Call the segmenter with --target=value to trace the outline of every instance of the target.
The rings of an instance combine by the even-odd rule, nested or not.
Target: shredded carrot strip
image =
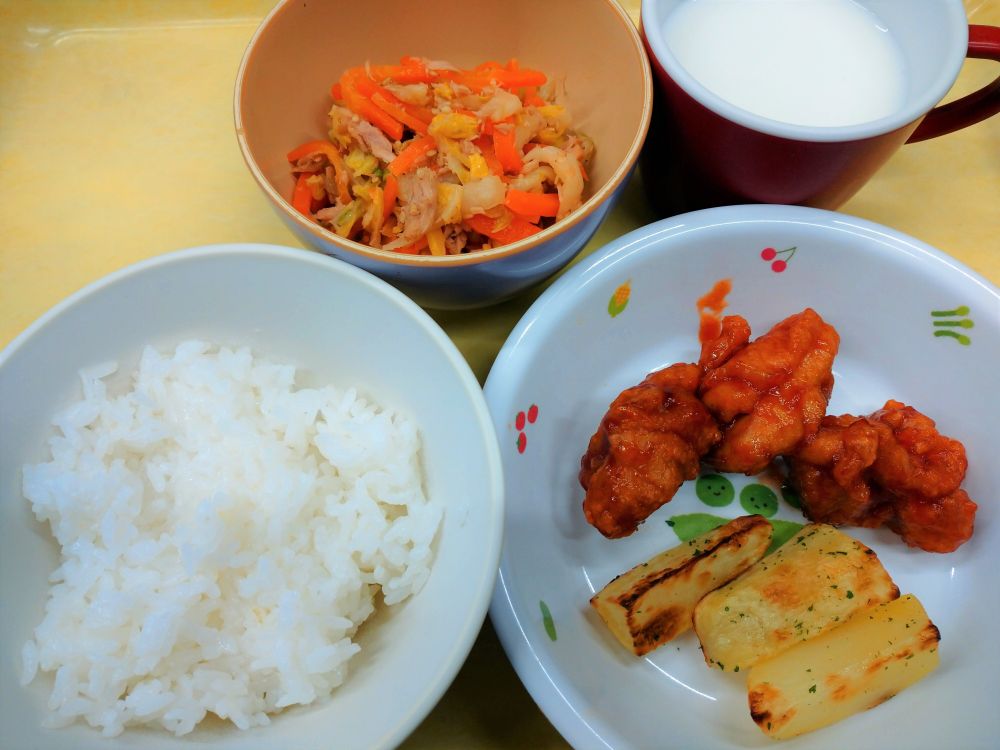
[[[420,125],[415,126],[406,120],[416,120],[426,124],[433,120],[434,114],[430,109],[410,104],[401,100],[385,88],[370,78],[363,68],[354,68],[347,72],[353,77],[355,85],[359,93],[368,98],[394,118],[420,132],[426,132],[426,128],[419,130]],[[377,101],[379,97],[382,101]]]
[[[554,193],[535,193],[514,189],[507,189],[504,205],[516,214],[524,216],[556,216],[559,208],[559,196]]]
[[[525,106],[531,106],[540,107],[545,106],[549,103],[539,95],[538,88],[534,86],[522,88],[520,95]]]
[[[295,163],[300,159],[319,152],[327,153],[327,148],[336,149],[331,143],[319,140],[313,140],[305,143],[290,151],[286,156],[287,160],[291,163]]]
[[[383,222],[387,221],[394,209],[398,195],[398,181],[395,175],[390,173],[386,177],[384,189]]]
[[[435,72],[428,69],[417,58],[404,58],[404,63],[397,66],[390,65],[376,66],[370,66],[371,76],[377,81],[391,80],[399,84],[420,83],[430,83],[436,78]]]
[[[493,135],[494,148],[496,156],[506,172],[517,174],[523,169],[523,159],[516,146],[514,128],[506,130],[494,130]]]
[[[425,235],[413,242],[402,247],[395,248],[393,251],[406,254],[419,254],[428,244],[427,236]]]
[[[508,244],[531,236],[541,231],[540,227],[533,225],[525,219],[516,215],[512,216],[510,223],[500,229],[496,229],[498,221],[484,214],[477,214],[463,220],[468,227],[480,234],[484,235],[501,244]]]
[[[430,124],[436,114],[429,108],[422,106],[413,104],[397,99],[398,105],[404,109],[409,115]]]
[[[491,173],[502,177],[504,172],[503,167],[495,153],[492,140],[489,136],[481,135],[473,141],[473,144],[479,148]]]
[[[293,193],[292,204],[295,209],[306,216],[312,218],[311,208],[312,200],[312,192],[310,187],[307,183],[308,178],[312,176],[310,173],[299,173]]]
[[[407,146],[402,150],[388,166],[389,172],[398,177],[410,171],[418,166],[436,146],[435,138],[428,136],[421,136],[408,142]]]
[[[371,98],[373,103],[394,118],[412,130],[422,135],[428,134],[428,123],[425,122],[413,116],[397,103],[390,100],[380,92],[376,91]]]
[[[357,92],[368,98],[380,88],[378,84],[368,76],[364,68],[358,67],[348,70],[344,75],[350,77],[353,85]]]
[[[381,97],[387,100],[396,107],[404,111],[409,117],[420,121],[428,125],[434,117],[434,112],[428,108],[411,104],[400,99],[383,87],[378,87],[377,92]]]
[[[358,89],[358,82],[365,80],[364,76],[357,76],[356,69],[345,72],[340,81],[345,104],[354,112],[382,130],[388,136],[394,140],[401,140],[403,135],[403,125],[377,106]]]

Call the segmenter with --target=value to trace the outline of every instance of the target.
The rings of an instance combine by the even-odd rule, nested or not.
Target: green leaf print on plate
[[[673,529],[680,541],[689,541],[728,522],[733,519],[705,513],[692,513],[673,516],[665,522]],[[772,526],[772,541],[764,555],[770,554],[787,541],[804,526],[801,523],[776,519],[767,519]]]
[[[544,628],[548,636],[553,642],[557,641],[557,633],[551,613],[546,603],[540,599],[539,604]]]
[[[971,345],[971,338],[965,334],[950,329],[956,328],[969,329],[974,328],[974,321],[966,317],[970,312],[970,307],[963,305],[951,310],[936,310],[931,312],[932,318],[959,318],[957,319],[937,320],[933,322],[935,337],[949,337],[958,341],[961,345],[966,346]]]

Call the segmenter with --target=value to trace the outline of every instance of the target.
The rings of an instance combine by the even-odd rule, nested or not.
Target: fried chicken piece
[[[901,536],[908,545],[935,552],[951,552],[972,536],[977,506],[960,487],[968,465],[963,444],[939,433],[933,420],[901,402],[889,400],[883,408],[864,418],[847,415],[826,417],[816,435],[806,441],[789,460],[789,480],[799,490],[805,515],[812,520],[839,525],[877,527],[884,525]]]
[[[703,341],[699,364],[706,371],[716,368],[731,357],[738,350],[746,346],[749,342],[751,331],[749,324],[745,319],[737,315],[723,317],[719,334],[713,338],[709,338]]]
[[[704,342],[700,362],[705,372],[698,392],[703,403],[722,425],[723,438],[707,459],[719,471],[752,474],[762,471],[779,455],[790,453],[805,439],[815,434],[824,416],[833,384],[832,364],[839,346],[839,335],[812,309],[808,308],[776,324],[770,331],[750,342],[748,322],[738,316],[728,316],[722,320],[722,331],[718,337]]]
[[[879,442],[877,429],[860,416],[825,416],[816,435],[805,443],[789,461],[789,480],[798,490],[803,499],[803,510],[810,519],[835,525],[878,526],[885,520],[878,514],[879,500],[872,495],[869,472],[876,459]]]
[[[676,364],[648,375],[643,382],[623,391],[610,405],[581,460],[579,480],[586,492],[583,507],[587,521],[608,538],[628,536],[653,512],[671,499],[683,481],[697,477],[701,457],[721,438],[715,421],[696,396],[702,368],[693,364]]]
[[[868,418],[871,423],[888,427],[892,436],[884,435],[880,441],[880,449],[873,468],[873,478],[878,484],[896,493],[913,492],[929,497],[942,497],[959,488],[967,469],[967,460],[963,443],[944,436],[937,431],[935,421],[915,409],[895,400],[888,400],[882,409],[874,413]]]
[[[886,525],[910,546],[933,552],[945,553],[954,551],[971,537],[974,531],[975,516],[978,506],[972,501],[964,490],[959,489],[944,496],[931,499],[916,494],[899,498],[893,504],[895,515],[887,520]]]

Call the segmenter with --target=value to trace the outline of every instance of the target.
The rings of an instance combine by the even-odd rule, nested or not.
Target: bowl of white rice
[[[498,446],[480,387],[458,350],[426,313],[389,285],[347,264],[314,253],[264,245],[219,245],[166,254],[116,272],[77,293],[46,313],[0,354],[0,748],[95,748],[383,748],[398,745],[433,707],[460,668],[483,622],[497,567],[502,531],[503,487]]]

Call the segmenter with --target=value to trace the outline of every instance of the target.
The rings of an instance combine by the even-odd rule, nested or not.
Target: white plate
[[[965,442],[970,466],[964,487],[980,505],[974,538],[954,553],[943,555],[910,549],[889,531],[847,530],[875,549],[902,591],[917,594],[943,635],[939,670],[884,705],[783,745],[790,748],[996,748],[1000,742],[1000,720],[995,689],[1000,661],[997,637],[1000,609],[996,569],[1000,561],[995,472],[1000,402],[997,380],[1000,348],[1000,291],[937,250],[887,228],[836,213],[778,206],[745,206],[702,211],[658,222],[619,239],[570,271],[539,298],[511,334],[488,377],[486,393],[501,445],[507,490],[505,539],[491,616],[510,659],[539,706],[568,741],[578,748],[747,748],[773,746],[750,719],[742,676],[707,670],[692,631],[640,659],[621,649],[589,606],[588,598],[618,573],[679,542],[667,520],[679,514],[705,512],[730,517],[744,514],[738,496],[744,487],[770,480],[729,475],[738,497],[727,507],[710,508],[698,500],[692,481],[628,538],[608,541],[584,521],[577,473],[581,454],[612,398],[653,369],[698,358],[696,299],[722,277],[733,280],[727,312],[745,315],[757,336],[785,317],[810,305],[836,327],[842,337],[830,413],[869,413],[893,397],[915,406],[937,420],[940,430]],[[802,521],[801,514],[779,498],[777,518]],[[611,301],[617,288],[628,281],[631,291],[624,309]],[[770,261],[761,256],[765,247],[778,252]],[[786,260],[784,270],[774,271],[775,260]]]

